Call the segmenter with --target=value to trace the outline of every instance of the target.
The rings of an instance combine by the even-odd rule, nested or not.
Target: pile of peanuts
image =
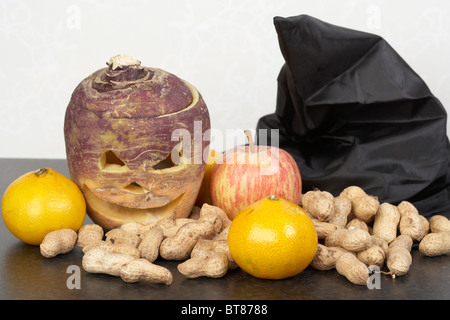
[[[397,205],[379,202],[378,198],[367,194],[363,189],[357,186],[346,187],[337,197],[326,191],[316,190],[309,191],[303,195],[301,205],[314,222],[319,240],[317,251],[311,265],[314,269],[323,270],[336,269],[338,273],[344,276],[351,282],[358,285],[366,285],[369,277],[368,266],[377,266],[380,270],[385,266],[389,270],[385,272],[393,277],[406,275],[412,263],[411,250],[413,243],[419,243],[419,251],[426,256],[438,256],[450,252],[450,221],[446,217],[439,215],[432,216],[429,220],[418,212],[414,205],[407,201],[403,201]]]
[[[171,284],[173,280],[173,276],[170,270],[154,263],[158,257],[168,260],[180,261],[177,267],[178,271],[188,278],[207,277],[216,278],[224,276],[228,271],[237,267],[229,251],[227,237],[231,222],[223,210],[205,203],[201,208],[197,208],[188,218],[173,219],[169,218],[162,219],[154,223],[143,224],[136,222],[125,222],[120,227],[109,230],[105,234],[102,227],[96,224],[87,224],[81,227],[78,233],[70,229],[63,229],[50,232],[44,239],[40,247],[41,254],[48,259],[69,252],[76,246],[81,247],[83,252],[82,265],[84,270],[89,273],[101,273],[119,277],[127,283],[141,282]]]

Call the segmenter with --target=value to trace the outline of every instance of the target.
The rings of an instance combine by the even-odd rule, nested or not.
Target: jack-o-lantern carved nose
[[[135,182],[132,182],[127,186],[122,189],[132,193],[145,193],[148,191],[142,187],[142,186]]]

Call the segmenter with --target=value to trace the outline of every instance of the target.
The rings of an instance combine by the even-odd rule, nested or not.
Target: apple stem
[[[253,140],[250,130],[244,130],[244,132],[246,135],[249,143],[250,149],[250,150],[253,154],[256,150],[255,151],[255,146]]]

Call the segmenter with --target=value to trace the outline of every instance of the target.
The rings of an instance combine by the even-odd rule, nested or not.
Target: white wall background
[[[341,0],[277,0],[189,0],[184,1],[166,0],[162,1],[126,0],[0,0],[0,126],[0,158],[65,158],[63,129],[64,113],[72,92],[79,82],[91,73],[103,67],[110,57],[119,53],[130,54],[141,60],[143,65],[161,68],[189,81],[197,87],[202,94],[210,110],[212,127],[222,135],[247,128],[254,129],[258,118],[275,110],[276,78],[283,63],[273,22],[273,17],[307,14],[334,24],[378,34],[385,38],[426,82],[432,91],[449,111],[450,100],[450,0]],[[217,149],[231,147],[234,142],[218,142]]]

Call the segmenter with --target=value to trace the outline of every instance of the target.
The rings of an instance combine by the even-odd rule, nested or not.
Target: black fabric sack
[[[362,187],[367,193],[378,197],[380,201],[396,204],[404,200],[412,202],[424,216],[439,214],[449,217],[450,207],[449,143],[446,131],[447,114],[443,106],[423,81],[385,40],[379,36],[329,24],[306,15],[284,18],[275,16],[274,21],[282,54],[285,60],[278,77],[278,89],[275,113],[260,117],[256,129],[279,129],[279,147],[289,152],[297,162],[303,179],[303,193],[316,188],[328,191],[337,196],[346,186],[355,185]],[[275,138],[269,135],[268,144]]]

